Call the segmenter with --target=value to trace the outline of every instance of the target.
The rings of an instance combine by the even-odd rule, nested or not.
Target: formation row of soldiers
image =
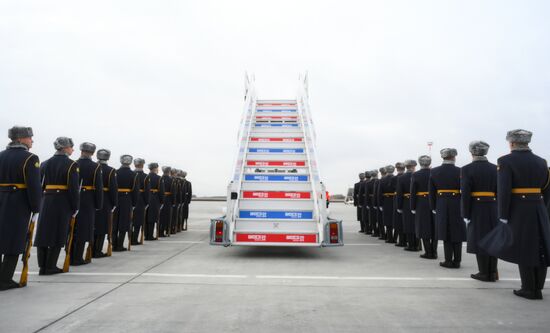
[[[467,252],[476,255],[479,272],[470,276],[474,279],[489,282],[498,281],[497,258],[518,264],[522,283],[521,289],[513,291],[518,296],[530,299],[541,299],[547,270],[550,265],[550,172],[546,161],[533,153],[529,147],[532,133],[524,130],[509,131],[506,138],[510,145],[511,153],[499,158],[497,165],[490,163],[486,157],[490,145],[482,141],[474,141],[468,146],[473,162],[461,168],[455,166],[457,150],[451,147],[441,150],[442,166],[431,168],[431,157],[425,155],[418,158],[420,170],[416,171],[417,161],[411,160],[359,174],[360,181],[354,185],[354,204],[357,208],[357,218],[361,225],[360,231],[401,247],[408,251],[420,251],[423,245],[425,253],[419,256],[426,259],[438,259],[438,241],[443,241],[444,259],[439,265],[446,268],[459,268],[461,263],[462,243],[467,240]]]
[[[120,159],[121,167],[116,170],[108,165],[110,151],[104,148],[97,151],[97,163],[91,160],[97,148],[94,144],[86,142],[80,145],[81,156],[75,161],[69,158],[73,153],[73,139],[61,136],[54,141],[55,155],[41,164],[37,155],[31,153],[33,132],[31,128],[15,126],[8,131],[8,137],[12,140],[0,155],[0,291],[26,285],[30,253],[35,222],[37,226],[34,244],[37,248],[37,256],[40,275],[51,275],[68,271],[70,265],[78,266],[90,263],[92,259],[109,256],[114,252],[130,250],[132,245],[141,245],[145,240],[152,241],[187,229],[187,222],[192,194],[192,185],[186,178],[186,172],[166,166],[162,168],[163,175],[159,176],[159,164],[153,163],[148,164],[149,174],[144,173],[145,160],[122,154]],[[23,253],[23,269],[20,282],[12,281],[18,259]],[[66,256],[63,268],[56,267],[62,247],[65,247]],[[127,236],[127,247],[123,247]],[[108,243],[104,253],[106,237]],[[135,168],[131,170],[132,161]]]

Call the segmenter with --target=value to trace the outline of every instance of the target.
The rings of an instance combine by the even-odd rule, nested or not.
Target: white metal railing
[[[228,187],[227,206],[228,207],[227,211],[226,220],[228,220],[229,230],[229,237],[232,242],[233,238],[233,234],[238,213],[238,206],[242,184],[243,177],[246,166],[246,159],[250,136],[252,126],[254,121],[253,117],[256,106],[256,93],[254,83],[254,79],[246,74],[245,77],[245,100],[243,113],[241,118],[241,122],[238,137],[239,143],[235,163],[235,168],[232,180]],[[231,197],[231,192],[235,192],[239,196],[235,201]]]
[[[308,162],[309,172],[311,176],[312,192],[313,192],[315,209],[315,219],[318,220],[319,237],[323,237],[324,230],[324,226],[328,221],[325,200],[326,196],[324,187],[320,180],[320,174],[317,162],[316,147],[316,136],[309,106],[307,72],[304,76],[299,78],[300,83],[297,95],[297,107],[302,124],[302,128],[304,136],[305,149]],[[319,240],[321,243],[322,239]]]

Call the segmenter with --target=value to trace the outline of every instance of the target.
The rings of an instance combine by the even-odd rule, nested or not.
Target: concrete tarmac
[[[193,202],[191,209],[188,231],[140,246],[133,246],[131,252],[116,253],[110,258],[95,259],[91,265],[72,267],[70,273],[53,276],[38,276],[34,250],[31,259],[31,273],[28,287],[0,293],[0,332],[299,332],[550,332],[550,292],[542,291],[546,299],[539,301],[529,301],[513,296],[512,290],[521,286],[516,266],[499,261],[500,282],[486,283],[473,280],[468,275],[478,272],[475,257],[465,253],[461,269],[451,270],[438,267],[439,260],[420,259],[417,252],[407,252],[369,236],[357,233],[359,223],[355,221],[355,208],[339,203],[331,205],[332,217],[344,218],[345,246],[340,248],[305,248],[209,247],[209,219],[220,215],[223,202]],[[444,255],[441,246],[438,253]],[[63,254],[58,265],[62,265]]]

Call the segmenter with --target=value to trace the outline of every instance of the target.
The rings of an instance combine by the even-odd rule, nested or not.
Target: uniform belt
[[[168,195],[172,195],[172,192],[166,192],[163,194]]]
[[[68,186],[66,185],[46,185],[45,188],[45,190],[68,190]]]
[[[494,192],[486,192],[480,191],[482,192],[471,192],[471,196],[474,197],[495,197],[496,195],[496,193]]]
[[[95,190],[95,187],[93,186],[82,186],[81,189],[86,190]]]
[[[120,188],[119,187],[118,192],[125,193],[127,193],[132,191],[132,189],[126,188]]]
[[[138,191],[143,193],[144,191],[145,190],[141,189]]]
[[[150,191],[153,193],[157,193],[160,191],[157,189],[151,189]]]
[[[383,196],[388,197],[397,195],[396,194],[396,192],[386,192],[388,193],[383,193]]]
[[[429,192],[417,192],[416,195],[419,196],[425,196],[429,194]]]
[[[409,197],[412,195],[409,193],[403,193],[403,196],[405,197]]]
[[[7,184],[3,183],[5,184],[0,184],[0,187],[6,188],[19,189],[25,189],[27,188],[26,184],[14,183],[16,184]]]
[[[541,194],[542,192],[540,188],[512,188],[512,193],[515,194]]]
[[[455,195],[456,194],[460,194],[460,190],[454,189],[446,189],[444,190],[438,190],[437,193],[441,195],[442,194],[451,194]]]
[[[108,192],[109,190],[109,188],[107,187],[105,187],[104,186],[103,191]]]

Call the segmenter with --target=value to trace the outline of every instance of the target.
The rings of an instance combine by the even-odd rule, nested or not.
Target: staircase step
[[[312,198],[311,192],[305,191],[300,192],[298,191],[242,191],[241,197],[245,199],[252,199],[256,200],[267,199],[290,200],[306,200]]]
[[[313,220],[313,211],[279,211],[257,210],[239,210],[239,219],[250,219],[273,220]]]
[[[247,166],[255,166],[264,167],[268,166],[287,167],[302,167],[306,166],[306,161],[276,161],[254,160],[247,160],[246,163]]]
[[[309,175],[287,175],[289,174],[280,175],[256,174],[245,174],[244,181],[270,182],[309,182]]]
[[[241,198],[239,201],[239,209],[242,210],[267,211],[312,211],[314,207],[314,203],[312,199],[306,200],[277,200],[269,199],[265,200],[251,199],[247,199]]]
[[[282,154],[304,154],[306,149],[302,148],[275,148],[257,147],[259,148],[253,147],[249,147],[248,152],[251,153],[257,153]]]
[[[252,181],[250,182],[243,182],[241,189],[243,191],[285,191],[292,192],[290,191],[304,192],[312,190],[312,186],[310,182],[291,182],[287,183],[273,182],[258,182]]]

